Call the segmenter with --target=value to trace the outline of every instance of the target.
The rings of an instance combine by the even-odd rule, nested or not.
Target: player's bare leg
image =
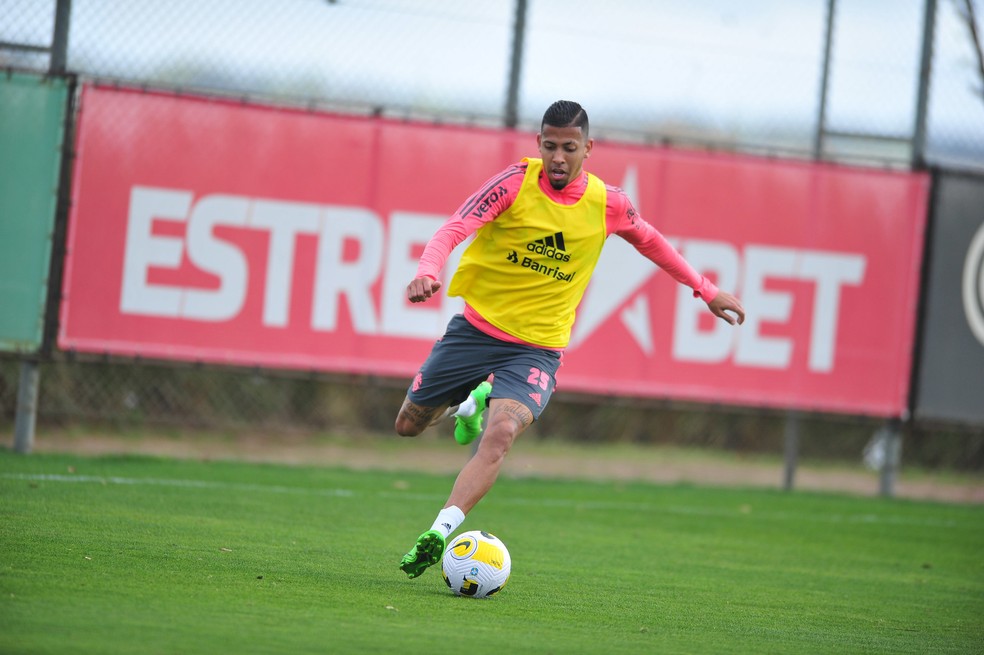
[[[493,399],[489,406],[489,422],[476,452],[458,475],[449,498],[432,529],[421,534],[413,548],[403,557],[400,567],[411,578],[418,577],[429,567],[439,562],[446,544],[446,535],[464,520],[465,516],[489,490],[497,477],[503,461],[516,437],[532,423],[533,416],[529,409],[517,401],[508,399]],[[444,532],[438,529],[443,517],[447,517],[448,523],[444,526]],[[419,420],[422,425],[425,419],[423,412]]]
[[[505,457],[515,440],[533,421],[533,414],[524,404],[511,399],[495,398],[490,401],[488,423],[477,450],[473,456],[459,473],[445,507],[457,506],[466,515],[489,490],[495,482]]]
[[[398,415],[395,424],[396,432],[402,436],[413,437],[419,435],[428,427],[443,420],[451,414],[456,408],[446,404],[439,407],[426,407],[418,405],[405,398]]]
[[[452,407],[447,404],[437,407],[426,407],[418,405],[405,398],[395,422],[395,429],[400,436],[415,437],[427,428],[449,416],[457,407]],[[418,577],[430,566],[438,562],[444,550],[446,541],[441,532],[430,530],[421,535],[412,549],[402,559],[400,567],[411,578]]]

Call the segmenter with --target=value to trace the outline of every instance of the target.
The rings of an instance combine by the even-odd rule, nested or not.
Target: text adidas
[[[527,244],[526,248],[533,253],[543,255],[554,259],[558,261],[566,262],[570,262],[570,254],[562,251],[552,246],[547,246],[546,244],[537,242]]]

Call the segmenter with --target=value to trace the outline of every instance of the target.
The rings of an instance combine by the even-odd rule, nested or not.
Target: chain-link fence
[[[551,0],[498,0],[478,4],[428,0],[301,0],[273,3],[251,0],[177,0],[173,2],[72,0],[67,17],[67,71],[144,85],[199,90],[302,105],[504,124],[515,114],[520,126],[535,128],[545,105],[560,97],[573,97],[589,108],[597,136],[701,143],[723,148],[757,150],[828,158],[910,162],[916,125],[926,7],[936,7],[929,83],[926,155],[929,160],[984,167],[984,73],[966,15],[968,6],[981,22],[980,0],[752,0],[738,4],[725,0],[681,4],[667,0],[626,0],[616,3]],[[46,69],[61,0],[0,0],[0,66]]]
[[[933,72],[931,79],[932,92],[929,97],[929,157],[939,164],[984,169],[984,72],[984,4],[977,0],[952,0],[941,4],[934,43]]]
[[[546,104],[562,96],[577,99],[590,110],[595,137],[690,144],[797,156],[910,164],[917,131],[921,64],[927,0],[762,0],[686,3],[646,0],[600,3],[587,0],[495,0],[483,3],[454,3],[443,0],[291,0],[275,3],[252,0],[175,0],[171,2],[83,0],[0,0],[0,68],[67,71],[85,77],[322,109],[435,119],[535,129]],[[121,361],[77,361],[62,354],[42,365],[39,420],[55,427],[80,421],[123,426],[157,425],[211,429],[342,430],[390,431],[406,382],[365,378],[298,377],[276,372]],[[776,449],[782,440],[783,416],[759,412],[702,412],[622,399],[606,405],[559,395],[533,432],[590,441],[602,434],[640,442],[667,441],[748,449]],[[939,0],[936,6],[928,101],[926,160],[984,168],[984,72],[980,71],[965,7],[980,10],[979,1]],[[805,441],[803,447],[856,453],[874,429],[872,422],[826,417],[804,424],[825,438]],[[926,452],[925,463],[984,466],[980,435],[938,452],[913,426],[906,453]],[[0,420],[13,423],[19,364],[0,358]],[[68,34],[60,51],[56,32]]]
[[[148,425],[216,430],[328,431],[342,432],[353,430],[390,431],[405,391],[397,382],[362,377],[348,379],[309,376],[302,377],[257,370],[112,361],[81,361],[62,358],[42,364],[39,404],[41,420],[53,427],[66,427],[78,422],[136,428]],[[5,418],[14,417],[19,367],[13,360],[0,361],[0,396]],[[345,389],[359,389],[347,394]]]
[[[298,375],[257,370],[95,360],[77,361],[62,358],[41,364],[40,411],[39,421],[44,430],[139,432],[148,430],[163,431],[256,434],[273,444],[287,435],[361,436],[368,432],[389,436],[406,389],[401,381],[363,377]],[[787,418],[783,413],[721,408],[710,411],[674,404],[625,398],[586,398],[560,393],[523,439],[568,441],[592,444],[612,443],[657,444],[720,449],[747,454],[778,452],[782,447]],[[906,460],[922,466],[971,471],[984,469],[984,433],[944,430],[912,425],[903,436]],[[858,461],[862,448],[882,422],[853,416],[802,416],[799,427],[803,437],[799,453],[807,458]],[[0,359],[0,426],[12,424],[16,408],[20,366],[14,359]],[[450,435],[450,422],[443,429]]]

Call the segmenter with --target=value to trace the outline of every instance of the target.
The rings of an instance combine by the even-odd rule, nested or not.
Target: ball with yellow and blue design
[[[442,558],[442,569],[444,580],[456,595],[473,598],[486,598],[500,591],[508,581],[511,571],[511,558],[508,550],[503,542],[491,533],[476,530],[462,533],[449,543]]]

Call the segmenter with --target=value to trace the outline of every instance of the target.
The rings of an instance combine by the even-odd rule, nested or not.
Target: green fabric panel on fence
[[[31,354],[39,349],[42,342],[53,233],[67,98],[67,85],[64,79],[3,72],[0,76],[0,350]]]

